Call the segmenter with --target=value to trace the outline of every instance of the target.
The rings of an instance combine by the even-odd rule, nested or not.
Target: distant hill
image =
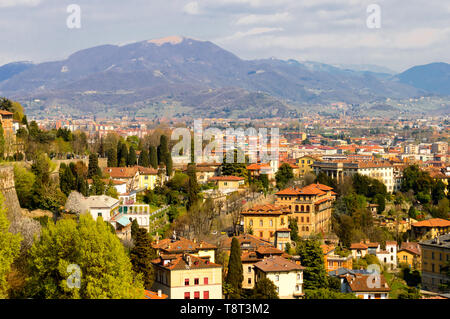
[[[71,109],[95,113],[107,110],[127,109],[159,112],[154,105],[170,105],[176,113],[183,108],[192,110],[186,114],[247,116],[258,117],[270,115],[279,116],[292,114],[293,106],[344,102],[356,104],[368,101],[377,101],[387,98],[398,99],[421,96],[428,93],[423,89],[404,82],[385,73],[344,69],[322,63],[272,59],[244,60],[208,41],[201,41],[179,37],[138,42],[122,46],[103,45],[76,52],[65,60],[29,65],[0,81],[0,93],[24,102],[39,98],[45,106],[58,105]]]
[[[401,82],[405,84],[410,85],[416,88],[439,94],[444,95],[450,95],[450,64],[439,62],[441,63],[433,63],[425,65],[417,66],[411,68],[402,73],[398,74],[396,77]]]
[[[15,62],[7,64],[0,66],[0,82],[4,81],[12,77],[17,74],[18,74],[24,71],[33,66],[34,65],[30,62]]]

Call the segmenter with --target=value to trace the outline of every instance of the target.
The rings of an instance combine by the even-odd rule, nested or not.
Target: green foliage
[[[305,299],[358,299],[354,294],[350,293],[346,293],[336,292],[336,291],[324,288],[321,288],[317,289],[305,289]]]
[[[412,270],[407,266],[401,269],[401,274],[403,279],[404,279],[408,286],[413,287],[418,287],[419,283],[420,285],[422,280],[421,276],[421,273],[417,270],[410,271]]]
[[[189,208],[193,206],[198,201],[199,197],[198,195],[199,191],[199,187],[197,182],[196,173],[196,168],[195,164],[188,164],[187,170],[187,174],[189,178],[187,191],[188,199],[186,207],[189,211]]]
[[[91,154],[89,155],[88,174],[88,178],[92,178],[95,176],[101,176],[102,174],[101,170],[98,164],[98,155],[96,154]]]
[[[154,271],[153,266],[151,262],[156,256],[156,252],[152,249],[151,244],[151,239],[146,229],[140,228],[137,232],[135,236],[135,244],[130,253],[130,259],[133,266],[133,272],[142,274],[145,289],[151,289],[154,281]]]
[[[235,149],[233,155],[233,160],[227,159],[227,154],[224,156],[223,161],[221,168],[222,175],[227,176],[236,176],[245,178],[248,182],[248,174],[247,165],[248,159],[244,155],[241,149]],[[239,163],[243,159],[243,163]]]
[[[414,206],[412,205],[411,205],[408,211],[408,216],[413,219],[416,219],[417,218],[417,214]]]
[[[136,218],[132,221],[131,230],[131,236],[133,240],[136,240],[137,236],[138,233],[140,228]]]
[[[366,254],[365,256],[360,258],[357,260],[353,260],[353,269],[367,269],[368,266],[372,264],[376,264],[381,266],[381,264],[377,257],[374,255],[370,254]]]
[[[149,151],[149,161],[152,168],[156,169],[158,168],[158,160],[156,147],[152,146],[150,146]]]
[[[377,213],[380,214],[384,212],[386,205],[386,203],[385,196],[384,196],[381,194],[376,194],[374,198],[375,203],[379,205],[377,208]]]
[[[250,299],[279,299],[278,293],[277,293],[275,284],[269,279],[264,277],[258,280],[250,296]]]
[[[289,229],[291,230],[290,235],[292,241],[296,242],[300,239],[298,235],[298,223],[296,219],[290,217],[288,218],[289,224]]]
[[[130,146],[128,155],[127,160],[127,166],[132,166],[136,165],[137,161],[136,153],[134,147],[132,146]]]
[[[306,268],[303,273],[304,275],[304,289],[328,288],[328,282],[326,270],[324,264],[324,260],[323,253],[319,240],[302,240],[297,243],[297,252],[300,256],[302,266]]]
[[[413,287],[406,287],[408,288],[404,288],[402,292],[398,294],[397,299],[421,299],[420,289]]]
[[[320,172],[317,176],[315,182],[318,183],[334,188],[332,189],[337,189],[337,181],[331,177],[326,175],[324,172]]]
[[[148,151],[144,149],[144,150],[141,151],[139,158],[139,165],[145,167],[149,167],[150,165],[150,160]]]
[[[174,206],[172,206],[168,209],[167,214],[170,224],[171,223],[179,216],[179,210]]]
[[[16,191],[18,198],[21,207],[31,209],[32,207],[32,195],[33,193],[32,188],[35,182],[36,177],[33,173],[24,167],[16,164],[14,167],[14,179]]]
[[[107,166],[110,167],[117,167],[118,165],[117,155],[117,151],[115,149],[111,148],[112,149],[108,149],[107,154]]]
[[[6,278],[11,269],[11,266],[15,258],[19,255],[20,251],[21,244],[22,238],[20,234],[13,235],[9,230],[10,223],[7,217],[7,213],[6,208],[4,204],[4,199],[2,194],[0,194],[0,299],[7,298],[8,283]]]
[[[293,171],[290,165],[286,163],[285,163],[280,166],[280,167],[275,175],[276,183],[278,189],[281,189],[285,187],[287,183],[293,179],[294,178]]]
[[[224,282],[231,286],[233,290],[232,294],[228,295],[228,298],[233,299],[239,299],[242,287],[243,275],[243,271],[241,257],[241,251],[238,239],[235,237],[233,237],[231,244],[230,256],[228,266],[228,270],[227,275]]]

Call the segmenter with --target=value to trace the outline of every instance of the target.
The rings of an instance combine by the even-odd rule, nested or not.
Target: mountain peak
[[[184,37],[178,36],[171,36],[167,37],[146,41],[149,43],[152,43],[158,45],[156,46],[161,46],[168,43],[174,45],[181,43],[184,39]]]

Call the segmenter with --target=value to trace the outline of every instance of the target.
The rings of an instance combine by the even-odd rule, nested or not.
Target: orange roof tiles
[[[450,227],[450,221],[443,219],[437,218],[434,218],[430,219],[417,222],[411,225],[414,227],[431,227],[429,228],[438,227]]]

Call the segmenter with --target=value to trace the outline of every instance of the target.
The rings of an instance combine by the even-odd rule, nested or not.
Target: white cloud
[[[191,15],[197,15],[200,13],[199,6],[198,2],[193,1],[195,2],[190,2],[185,5],[183,9],[184,12]]]
[[[0,0],[0,7],[4,8],[5,7],[27,6],[38,6],[36,5],[40,4],[41,0]]]
[[[275,32],[282,31],[285,29],[277,27],[279,28],[259,27],[261,28],[254,28],[247,31],[241,32],[243,31],[239,31],[232,35],[221,39],[218,39],[217,42],[225,42],[232,41],[240,39],[247,37],[265,34]]]
[[[288,12],[283,12],[281,13],[270,14],[264,15],[265,14],[255,15],[257,14],[247,15],[242,17],[237,20],[235,24],[238,25],[264,24],[276,23],[288,21],[292,20],[292,15]]]

